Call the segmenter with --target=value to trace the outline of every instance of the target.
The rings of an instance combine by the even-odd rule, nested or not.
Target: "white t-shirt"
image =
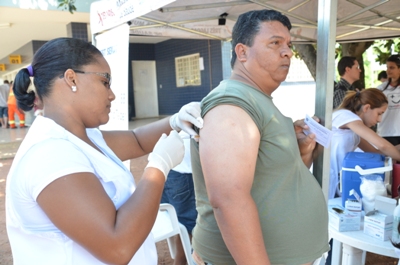
[[[360,137],[351,130],[349,129],[340,129],[341,126],[350,122],[362,119],[359,116],[352,112],[344,109],[340,109],[333,112],[332,117],[332,132],[331,145],[330,168],[330,177],[329,192],[328,199],[334,198],[336,192],[338,192],[339,175],[341,170],[343,161],[346,154],[355,150],[360,142]]]
[[[45,265],[63,264],[67,265],[94,264],[104,264],[75,242],[69,238],[55,226],[42,210],[36,201],[37,197],[44,188],[53,181],[65,175],[80,172],[90,172],[96,175],[117,209],[122,206],[135,190],[134,179],[130,172],[106,144],[99,129],[87,129],[88,136],[104,154],[102,154],[48,118],[38,116],[29,130],[17,153],[7,178],[6,191],[6,221],[7,231],[12,250],[14,265],[36,264]],[[157,252],[153,238],[150,234],[129,264],[144,265],[157,265]]]
[[[191,142],[190,135],[183,130],[179,132],[180,137],[183,138],[184,145],[185,151],[184,156],[182,162],[172,169],[173,170],[183,174],[186,173],[192,173],[191,161],[190,150],[190,140]]]
[[[383,90],[386,86],[388,81],[386,81],[378,86],[378,89],[381,89],[388,99],[388,107],[384,114],[382,115],[382,119],[380,123],[378,123],[377,132],[381,137],[396,137],[400,136],[400,86],[395,88],[390,85],[384,90]]]

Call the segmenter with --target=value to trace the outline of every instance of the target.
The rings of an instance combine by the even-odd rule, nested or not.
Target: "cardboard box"
[[[361,230],[361,214],[358,212],[352,212],[347,210],[343,207],[340,205],[330,205],[328,210],[329,216],[329,225],[340,232]]]
[[[396,206],[396,200],[386,197],[380,196],[375,197],[375,211],[371,211],[370,213],[367,213],[364,219],[364,233],[378,239],[385,241],[389,239],[391,235],[393,227],[393,212]]]

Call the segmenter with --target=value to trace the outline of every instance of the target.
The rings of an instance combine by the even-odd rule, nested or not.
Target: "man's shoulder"
[[[349,83],[346,79],[342,78],[336,83],[336,85],[334,87],[334,91],[339,90],[339,89],[341,90],[348,91],[346,90],[351,90],[353,89],[352,84]]]
[[[336,83],[334,87],[334,91],[341,90],[347,91],[345,90],[347,90],[347,86],[341,82],[340,81]]]

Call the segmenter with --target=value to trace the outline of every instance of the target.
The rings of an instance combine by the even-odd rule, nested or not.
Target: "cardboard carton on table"
[[[364,221],[364,233],[380,240],[385,241],[389,239],[391,235],[393,227],[393,212],[396,206],[396,200],[387,197],[381,196],[377,196],[375,199],[375,210],[365,214]]]

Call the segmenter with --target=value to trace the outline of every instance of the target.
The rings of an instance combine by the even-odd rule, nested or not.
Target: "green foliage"
[[[64,10],[68,10],[72,15],[73,13],[73,12],[77,10],[75,6],[75,0],[58,0],[58,4],[59,2],[58,8],[62,8]]]
[[[337,57],[342,57],[342,45],[340,43],[336,43],[335,46],[335,60],[339,58]]]
[[[397,39],[381,40],[376,40],[373,46],[374,53],[376,54],[376,57],[375,61],[380,63],[381,65],[386,64],[386,61],[389,56],[396,53],[400,53],[400,38],[395,38]]]

